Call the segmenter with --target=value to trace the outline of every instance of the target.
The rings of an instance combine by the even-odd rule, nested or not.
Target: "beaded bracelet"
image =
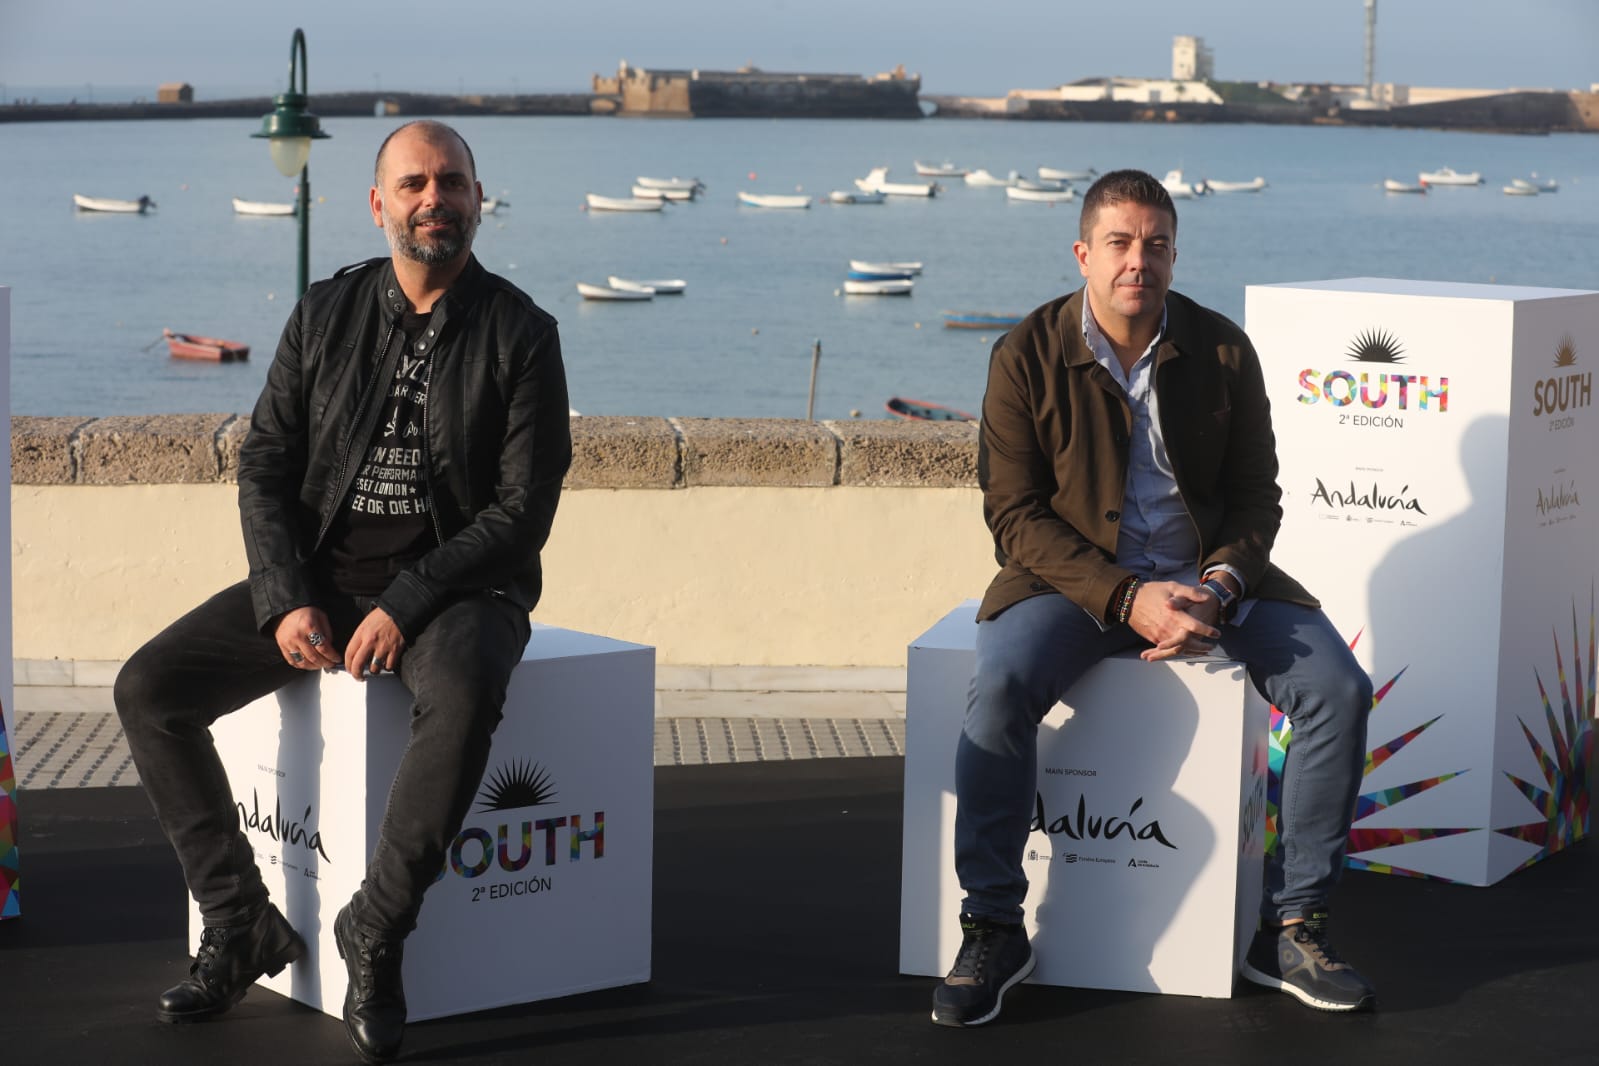
[[[1141,583],[1141,579],[1135,576],[1126,580],[1116,611],[1116,620],[1118,624],[1125,624],[1130,616],[1138,587]]]

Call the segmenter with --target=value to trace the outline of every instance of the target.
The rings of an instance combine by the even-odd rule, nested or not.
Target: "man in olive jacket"
[[[470,150],[457,133],[440,123],[414,122],[395,130],[378,151],[371,215],[388,237],[392,255],[350,267],[309,289],[288,322],[239,456],[239,503],[250,575],[175,622],[131,657],[116,681],[115,699],[140,776],[177,855],[206,927],[189,977],[160,996],[157,1016],[168,1023],[203,1020],[227,1011],[262,973],[276,973],[302,955],[305,944],[268,897],[208,729],[213,721],[309,672],[340,667],[357,680],[394,672],[414,696],[409,736],[362,886],[333,924],[351,978],[343,1014],[354,1050],[367,1062],[384,1062],[398,1053],[405,1017],[400,950],[480,783],[512,671],[525,646],[541,585],[540,552],[548,537],[571,452],[568,402],[556,322],[515,287],[483,269],[470,252],[480,215],[481,189]]]
[[[951,972],[935,991],[933,1021],[954,1026],[980,1025],[998,1016],[1005,992],[1033,971],[1034,955],[1021,921],[1027,883],[1021,863],[1035,802],[1037,726],[1089,667],[1109,653],[1136,648],[1147,662],[1216,651],[1246,663],[1252,681],[1293,723],[1283,775],[1281,845],[1267,863],[1259,931],[1248,953],[1244,976],[1319,1009],[1345,1011],[1374,1006],[1373,988],[1327,944],[1327,902],[1338,875],[1363,767],[1371,684],[1312,596],[1268,561],[1281,516],[1275,447],[1261,369],[1247,335],[1229,320],[1169,290],[1176,250],[1176,211],[1163,185],[1142,171],[1117,171],[1099,178],[1084,199],[1075,253],[1085,288],[1036,309],[995,345],[982,412],[978,475],[1001,569],[979,607],[976,670],[956,759],[955,866],[963,888],[963,944]]]

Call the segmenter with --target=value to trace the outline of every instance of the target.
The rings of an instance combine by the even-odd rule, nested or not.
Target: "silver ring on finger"
[[[320,632],[312,631],[307,636],[307,643],[313,647],[320,647],[324,642],[324,637]]]
[[[369,672],[375,674],[382,672],[384,665],[381,659],[374,658],[369,665]]]
[[[290,659],[293,664],[298,665],[304,661],[304,656],[299,651],[292,651],[290,654]]]

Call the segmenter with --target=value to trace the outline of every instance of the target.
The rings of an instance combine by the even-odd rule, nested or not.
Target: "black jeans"
[[[241,832],[231,790],[209,730],[211,723],[304,675],[285,662],[274,639],[257,630],[247,582],[222,591],[158,634],[125,664],[115,683],[115,701],[138,771],[207,926],[246,922],[265,905],[267,895],[248,840]],[[456,601],[442,610],[402,654],[397,675],[413,696],[409,741],[392,785],[378,843],[351,907],[357,925],[380,936],[403,936],[413,930],[425,890],[433,881],[478,789],[512,672],[531,634],[527,613],[512,603],[485,593]],[[367,611],[366,599],[331,595],[318,605],[328,614],[335,646],[342,648]]]

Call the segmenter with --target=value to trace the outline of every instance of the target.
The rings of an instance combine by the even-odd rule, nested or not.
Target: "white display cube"
[[[1350,843],[1351,866],[1486,885],[1579,839],[1586,833],[1594,711],[1594,588],[1599,569],[1599,518],[1593,511],[1592,458],[1599,453],[1599,413],[1593,406],[1593,367],[1599,363],[1599,292],[1359,278],[1247,288],[1247,328],[1261,358],[1278,444],[1284,516],[1272,559],[1307,584],[1372,676],[1379,696],[1370,718],[1368,767]]]
[[[1031,980],[1041,984],[1228,997],[1258,920],[1265,821],[1268,707],[1237,662],[1214,659],[1185,659],[1152,664],[1123,653],[1095,665],[1048,715],[1039,730],[1038,807],[1022,865],[1030,884],[1024,919],[1039,961]],[[953,868],[954,762],[975,664],[976,601],[967,601],[909,647],[900,944],[900,972],[942,977],[954,959],[962,939],[957,921],[963,895]]]
[[[537,624],[512,678],[480,791],[405,944],[403,975],[410,1020],[421,1020],[646,981],[650,975],[653,820],[654,649]],[[392,675],[359,682],[342,672],[313,674],[218,721],[211,729],[270,896],[308,943],[306,957],[260,984],[337,1017],[341,1012],[348,976],[333,939],[334,916],[359,887],[377,840],[391,784],[409,735],[410,694]],[[190,933],[198,941],[201,917],[191,903]]]

